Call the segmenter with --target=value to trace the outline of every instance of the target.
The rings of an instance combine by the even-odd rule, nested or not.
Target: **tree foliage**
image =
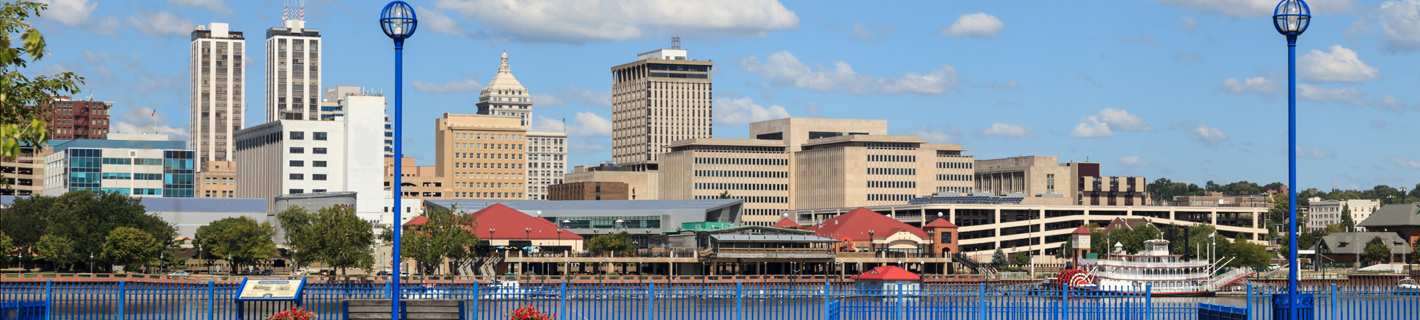
[[[1018,252],[1014,255],[1012,263],[1018,266],[1022,265],[1026,265],[1030,263],[1031,256],[1031,252]]]
[[[732,198],[730,193],[726,190],[719,194],[718,199],[730,199]]]
[[[1363,250],[1361,257],[1365,262],[1386,263],[1390,261],[1391,250],[1380,237],[1375,237],[1367,243]]]
[[[1355,231],[1356,222],[1352,216],[1351,211],[1347,205],[1343,204],[1341,214],[1341,221],[1340,225],[1342,229],[1347,231],[1345,232]]]
[[[0,231],[0,257],[8,257],[12,255],[16,250],[15,244],[13,240],[7,235],[2,231]]]
[[[0,160],[9,161],[19,156],[22,146],[42,146],[48,139],[47,132],[48,122],[43,106],[53,101],[52,96],[68,95],[78,91],[78,84],[83,84],[83,78],[69,72],[29,77],[23,71],[29,64],[39,61],[46,53],[46,41],[40,31],[32,27],[26,20],[40,15],[47,8],[46,4],[27,1],[0,2],[0,32],[5,33],[0,38]],[[0,188],[8,188],[8,180],[0,178]],[[11,43],[18,38],[19,43]]]
[[[997,266],[1003,266],[1008,263],[1008,259],[1006,255],[1001,248],[997,247],[992,256],[992,262],[991,260],[992,265]]]
[[[195,242],[207,252],[221,259],[230,258],[234,268],[241,266],[253,265],[266,260],[278,254],[273,239],[275,233],[274,229],[269,222],[259,222],[247,217],[233,217],[219,220],[197,229]]]
[[[131,265],[136,266],[157,265],[160,253],[164,247],[159,241],[146,232],[132,227],[119,227],[110,231],[105,238],[101,256],[103,260],[118,265]]]
[[[1239,267],[1252,268],[1260,270],[1270,264],[1271,259],[1274,255],[1266,250],[1265,246],[1247,241],[1241,233],[1237,237],[1230,242],[1222,242],[1223,245],[1219,247],[1216,259],[1223,260],[1232,258],[1226,265],[1232,267]],[[1215,237],[1215,239],[1221,239],[1221,237]]]
[[[415,260],[417,268],[425,274],[434,274],[445,259],[460,260],[472,257],[473,249],[477,247],[481,240],[472,231],[477,225],[472,216],[458,213],[456,208],[445,209],[437,208],[431,210],[427,210],[425,214],[426,220],[425,224],[405,228],[401,235],[401,256]]]
[[[610,252],[617,252],[627,256],[634,248],[630,234],[624,231],[619,233],[600,235],[593,237],[588,244],[588,249],[593,252],[599,253]]]
[[[80,254],[75,248],[74,242],[67,238],[49,234],[42,236],[36,246],[36,252],[37,258],[47,261],[55,265],[56,269],[59,265],[64,265],[72,270],[72,264],[80,260]]]
[[[282,212],[277,215],[285,234],[286,246],[293,250],[293,256],[299,261],[321,261],[334,268],[339,268],[343,274],[346,268],[356,268],[369,269],[374,265],[373,248],[375,241],[372,224],[358,217],[351,206],[337,206],[319,209],[314,215],[299,207],[293,207]]]

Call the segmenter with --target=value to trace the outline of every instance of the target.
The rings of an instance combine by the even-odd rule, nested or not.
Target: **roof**
[[[908,271],[896,266],[883,266],[875,268],[855,277],[855,279],[862,280],[879,280],[900,281],[905,280],[920,281],[921,277],[914,273]]]
[[[1333,233],[1322,238],[1322,245],[1325,249],[1324,253],[1335,254],[1358,254],[1363,253],[1365,246],[1376,237],[1380,237],[1391,250],[1392,254],[1404,254],[1412,252],[1411,246],[1403,239],[1393,232],[1344,232],[1342,233]]]
[[[1420,202],[1407,204],[1398,204],[1386,205],[1376,210],[1366,219],[1356,225],[1363,227],[1404,226],[1420,226]]]
[[[870,210],[861,207],[825,221],[822,225],[814,234],[818,236],[836,239],[848,238],[854,241],[871,241],[870,237],[886,237],[901,231],[907,231],[921,238],[928,238],[927,234],[920,229]],[[871,236],[869,230],[873,231]]]
[[[511,73],[508,63],[508,57],[505,51],[501,56],[501,62],[497,73],[484,89],[485,93],[490,89],[497,90],[501,89],[524,90],[524,88],[516,78]]]
[[[942,218],[937,219],[932,221],[925,225],[924,224],[924,228],[958,228],[958,226]]]
[[[710,235],[713,240],[724,242],[782,242],[805,243],[832,243],[838,241],[833,239],[809,235],[753,235],[731,234]]]
[[[1088,235],[1090,235],[1093,233],[1082,225],[1075,230],[1070,234]]]
[[[1117,217],[1109,221],[1109,225],[1104,229],[1107,234],[1118,228],[1123,227],[1131,231],[1140,226],[1151,223],[1149,219],[1134,218],[1124,219],[1126,218]]]
[[[801,228],[802,226],[789,219],[786,218],[770,226],[772,227],[783,228]]]
[[[474,220],[473,232],[481,239],[488,240],[512,240],[543,239],[580,240],[584,238],[570,231],[556,232],[560,229],[551,222],[544,219],[530,216],[524,213],[501,204],[495,204],[469,214]],[[417,226],[428,222],[426,217],[421,216],[410,220],[404,226]]]
[[[164,141],[142,140],[102,140],[80,139],[78,140],[68,140],[64,142],[50,145],[54,152],[58,152],[70,148],[99,148],[122,149],[151,149],[174,150],[188,150],[185,141]]]

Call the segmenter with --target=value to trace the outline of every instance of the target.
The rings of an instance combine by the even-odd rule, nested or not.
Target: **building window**
[[[327,140],[327,133],[325,132],[314,132],[313,134],[313,138],[314,140],[323,141]]]
[[[313,161],[312,164],[313,167],[327,167],[327,161]]]
[[[292,180],[304,180],[304,174],[294,173],[293,174],[289,174],[289,179]]]
[[[313,174],[312,176],[312,180],[321,181],[326,181],[327,179],[327,175],[325,174]]]
[[[315,193],[323,193],[328,191],[325,189],[313,189],[312,192]]]
[[[304,132],[297,131],[293,131],[289,133],[289,139],[292,140],[304,140]]]
[[[327,154],[327,148],[321,147],[316,147],[312,149],[313,153],[314,154]]]
[[[304,152],[304,148],[302,147],[290,147],[289,149],[289,153],[294,154],[303,154]]]
[[[304,193],[303,190],[304,189],[289,189],[288,195],[289,194],[299,194]]]
[[[304,161],[300,160],[292,160],[290,161],[289,162],[289,166],[292,167],[304,167]]]

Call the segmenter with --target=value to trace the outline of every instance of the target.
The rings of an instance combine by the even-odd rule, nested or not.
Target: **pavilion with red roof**
[[[864,273],[854,277],[855,286],[860,290],[881,292],[885,294],[895,294],[900,288],[906,294],[913,294],[919,290],[922,283],[922,278],[916,274],[899,267],[888,265],[874,268]]]
[[[802,226],[795,222],[787,218],[786,218],[770,226],[772,227],[781,228],[798,229],[802,229]]]
[[[854,248],[868,248],[874,252],[884,251],[888,252],[919,253],[927,248],[922,247],[930,242],[930,237],[928,233],[918,228],[870,210],[861,207],[823,222],[821,227],[815,230],[815,236],[843,240],[847,243],[839,249]]]
[[[487,245],[496,248],[509,248],[518,250],[531,249],[542,251],[582,251],[584,238],[570,231],[561,229],[555,224],[545,219],[534,217],[501,204],[495,204],[467,215],[474,217],[474,224],[468,227]],[[405,229],[427,223],[427,217],[419,216],[404,224]]]

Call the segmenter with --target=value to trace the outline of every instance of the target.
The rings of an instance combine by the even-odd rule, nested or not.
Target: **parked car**
[[[297,269],[293,271],[292,270],[292,275],[295,276],[301,276],[306,274],[309,272],[305,269]]]
[[[376,273],[377,276],[388,276],[392,275],[392,272],[388,270],[381,270]]]
[[[190,276],[191,274],[185,271],[178,271],[167,274],[170,276]]]
[[[274,270],[270,269],[265,269],[265,270],[261,272],[261,275],[269,276],[274,275]]]

